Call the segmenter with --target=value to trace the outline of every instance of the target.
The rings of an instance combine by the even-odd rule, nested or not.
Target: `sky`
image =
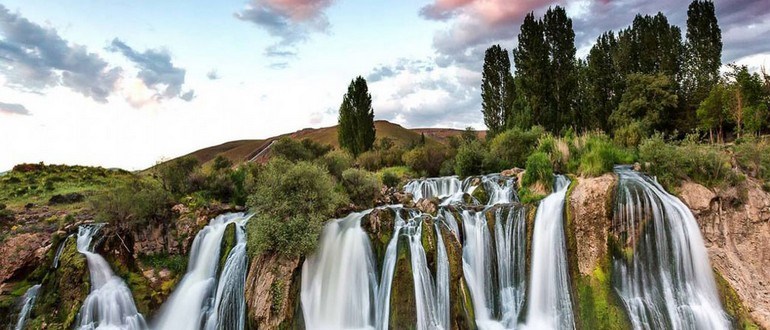
[[[481,112],[480,84],[484,50],[495,43],[509,50],[515,47],[520,24],[527,13],[543,14],[549,6],[562,5],[573,20],[579,57],[584,57],[601,32],[626,28],[637,13],[654,14],[660,11],[684,31],[688,0],[421,0],[222,0],[218,1],[66,0],[0,0],[0,173],[21,162],[88,165],[139,170],[198,149],[234,140],[264,138],[309,127],[336,125],[338,108],[349,82],[359,74],[368,80],[376,119],[384,119],[409,127],[484,128]],[[770,0],[715,0],[724,45],[723,62],[745,64],[754,70],[770,63]]]

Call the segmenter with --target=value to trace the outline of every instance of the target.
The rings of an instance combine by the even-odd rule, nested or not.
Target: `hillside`
[[[339,147],[337,135],[337,125],[329,127],[317,128],[306,128],[295,132],[257,140],[242,140],[232,141],[198,150],[181,157],[193,156],[204,165],[220,155],[227,158],[235,164],[254,159],[261,159],[266,153],[264,152],[269,146],[272,141],[284,136],[289,136],[299,140],[308,139],[323,144],[328,144],[335,148]],[[375,125],[377,139],[390,138],[397,144],[408,145],[420,139],[421,134],[425,134],[427,144],[447,144],[449,136],[458,135],[464,130],[437,128],[425,128],[409,129],[397,124],[382,120],[376,120]],[[479,136],[483,137],[486,132],[479,132]]]

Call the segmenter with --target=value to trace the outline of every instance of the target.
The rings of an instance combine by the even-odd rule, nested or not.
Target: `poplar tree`
[[[371,149],[375,140],[374,114],[371,104],[371,98],[366,81],[363,77],[359,76],[351,82],[340,106],[338,122],[338,140],[341,147],[350,151],[353,155],[357,155]]]
[[[687,14],[686,50],[685,71],[684,83],[689,105],[693,107],[701,103],[719,81],[719,70],[721,66],[722,45],[721,30],[718,24],[713,1],[695,0],[689,6]]]
[[[563,7],[557,6],[547,10],[543,19],[543,27],[545,40],[548,47],[550,61],[549,65],[551,90],[550,97],[546,98],[550,101],[549,109],[551,121],[550,125],[551,131],[556,133],[573,124],[577,114],[573,112],[577,88],[576,49],[574,43],[575,34],[572,25],[572,21],[567,15]]]
[[[510,60],[506,50],[500,47],[500,45],[495,45],[486,50],[483,68],[481,89],[482,93],[482,112],[484,117],[484,121],[489,130],[490,137],[493,137],[504,130],[509,122],[510,114],[514,98],[514,83],[510,68]]]
[[[517,111],[526,111],[526,115],[513,114],[517,117],[528,117],[532,124],[547,126],[545,124],[553,122],[549,109],[549,99],[551,87],[550,80],[550,73],[549,50],[544,35],[543,21],[535,19],[534,13],[527,14],[521,26],[521,30],[518,36],[518,46],[513,52],[518,95],[523,106],[514,107]]]

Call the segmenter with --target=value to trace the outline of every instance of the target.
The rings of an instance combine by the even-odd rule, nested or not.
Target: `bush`
[[[742,143],[736,144],[734,150],[737,163],[749,176],[767,181],[770,181],[770,144],[766,141],[761,141],[747,136]]]
[[[347,169],[351,167],[353,163],[353,157],[350,153],[345,150],[339,150],[331,151],[320,158],[320,162],[326,167],[330,174],[337,178],[342,178],[342,172]]]
[[[616,144],[626,147],[638,147],[642,140],[646,135],[645,129],[640,121],[634,121],[627,125],[621,127],[615,130],[614,136],[614,140]]]
[[[404,152],[401,147],[393,146],[389,149],[385,150],[380,149],[372,150],[362,153],[358,156],[356,161],[359,166],[371,171],[376,171],[382,168],[388,167],[399,166],[404,164],[402,159]]]
[[[442,164],[447,157],[446,151],[442,148],[433,146],[420,146],[404,153],[402,157],[404,163],[416,172],[431,176],[436,176],[439,174]]]
[[[108,222],[122,229],[131,229],[141,227],[153,222],[168,218],[172,200],[169,193],[153,182],[136,180],[123,184],[96,196],[90,200],[98,221]]]
[[[198,160],[191,156],[186,156],[157,165],[157,174],[164,188],[168,191],[178,196],[192,192],[198,189],[198,188],[193,179],[194,174],[200,167]]]
[[[503,132],[496,136],[490,143],[490,152],[493,157],[501,161],[503,167],[507,168],[524,166],[527,158],[533,151],[538,140],[543,133],[543,128],[536,126],[527,131],[524,131],[518,128],[511,129]]]
[[[458,149],[454,167],[456,174],[463,177],[481,174],[484,172],[484,162],[487,157],[487,152],[483,145],[478,141],[475,140],[464,144]]]
[[[260,174],[255,183],[254,192],[249,198],[247,205],[253,209],[255,216],[247,225],[249,250],[252,255],[266,251],[272,251],[291,256],[302,255],[312,252],[315,247],[323,222],[330,218],[337,207],[344,203],[346,197],[335,190],[334,180],[323,167],[307,162],[293,163],[279,157],[270,160],[264,168],[260,170]]]
[[[740,178],[731,170],[730,157],[716,146],[706,145],[700,145],[693,142],[687,142],[681,145],[666,142],[661,135],[655,135],[640,144],[639,156],[644,165],[644,169],[649,173],[657,177],[659,182],[665,187],[670,188],[678,186],[682,180],[689,179],[708,187],[713,187],[725,183],[734,184]]]
[[[588,134],[585,138],[582,148],[579,152],[578,163],[578,174],[590,177],[598,176],[613,171],[614,165],[619,164],[628,164],[634,162],[634,155],[630,152],[614,144],[606,135],[601,133],[597,134]]]
[[[313,159],[314,156],[312,152],[304,146],[302,142],[296,140],[289,137],[281,137],[272,144],[270,151],[273,156],[281,157],[294,162],[299,161],[307,161]]]
[[[341,182],[352,202],[359,206],[368,208],[373,206],[376,199],[380,195],[381,183],[379,177],[375,174],[364,170],[351,168],[346,170],[342,173],[342,178]]]
[[[213,160],[212,169],[213,171],[217,171],[231,168],[233,164],[229,159],[221,155],[219,155]]]
[[[553,168],[548,155],[543,152],[534,152],[527,158],[525,171],[522,180],[522,187],[529,187],[538,184],[542,185],[546,193],[550,192],[552,189],[554,178]]]
[[[543,134],[537,141],[537,152],[542,152],[548,155],[553,168],[557,172],[568,172],[568,163],[571,153],[568,142],[562,138],[557,138],[550,134]]]
[[[387,170],[382,172],[382,181],[385,186],[392,188],[398,188],[399,185],[401,180],[399,176],[393,171]]]

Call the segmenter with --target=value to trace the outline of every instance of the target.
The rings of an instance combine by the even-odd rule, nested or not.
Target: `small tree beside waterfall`
[[[340,146],[349,151],[356,156],[371,149],[375,140],[374,114],[371,104],[372,103],[366,80],[363,77],[359,76],[351,82],[341,104],[339,111],[338,128],[338,138]]]

